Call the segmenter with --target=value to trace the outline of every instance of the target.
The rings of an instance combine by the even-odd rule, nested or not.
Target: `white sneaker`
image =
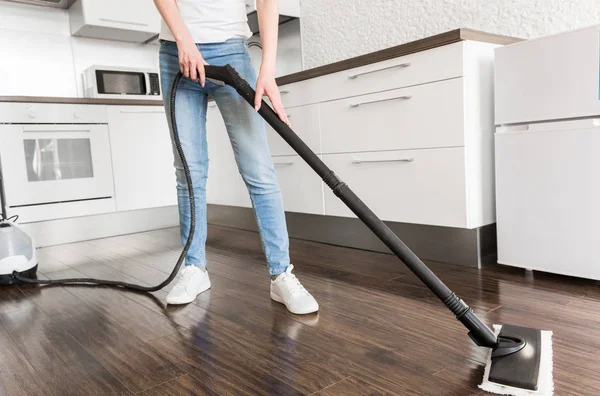
[[[206,290],[210,289],[211,285],[207,271],[192,265],[184,266],[179,280],[172,290],[167,295],[166,300],[167,304],[187,304],[195,300],[198,295]]]
[[[285,272],[277,277],[276,279],[271,281],[270,293],[272,300],[284,304],[291,313],[298,314],[308,314],[316,312],[319,310],[319,305],[312,295],[304,288],[300,282],[292,272],[293,268],[293,265],[289,265]]]

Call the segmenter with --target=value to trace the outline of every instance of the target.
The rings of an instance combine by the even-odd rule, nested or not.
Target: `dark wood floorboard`
[[[291,241],[291,256],[303,283],[318,299],[322,310],[316,315],[296,316],[268,298],[269,280],[259,239],[256,233],[211,226],[206,250],[213,288],[186,307],[167,307],[163,302],[172,285],[153,293],[137,293],[103,287],[41,287],[24,285],[0,288],[0,395],[270,395],[483,395],[479,388],[487,352],[474,346],[448,310],[393,256],[296,240]],[[600,283],[495,265],[481,270],[428,262],[440,278],[471,305],[487,323],[509,323],[554,330],[554,370],[556,395],[600,395]],[[172,228],[142,233],[39,249],[40,277],[55,279],[65,277],[98,277],[151,285],[159,283],[169,275],[181,249],[178,231]]]

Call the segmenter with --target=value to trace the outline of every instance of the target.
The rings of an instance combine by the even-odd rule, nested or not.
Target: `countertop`
[[[277,78],[277,84],[281,86],[370,64],[458,42],[466,40],[505,45],[522,41],[522,39],[483,32],[464,28],[454,30],[382,50],[318,67],[291,74]],[[0,102],[50,103],[73,104],[124,105],[159,106],[164,105],[161,100],[104,99],[52,97],[17,96],[0,96]]]

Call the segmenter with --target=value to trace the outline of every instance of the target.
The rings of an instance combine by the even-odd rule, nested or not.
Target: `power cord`
[[[173,270],[167,279],[158,285],[149,287],[125,282],[90,278],[75,278],[48,280],[33,279],[22,276],[16,271],[12,274],[13,279],[23,283],[46,285],[87,284],[110,286],[145,292],[152,292],[160,290],[169,284],[176,276],[184,260],[191,245],[195,231],[196,210],[195,205],[193,188],[191,175],[180,141],[177,128],[175,110],[175,103],[177,88],[183,76],[179,71],[172,84],[170,99],[170,121],[173,133],[174,142],[182,163],[187,184],[190,207],[191,220],[188,238]],[[8,219],[17,218],[19,216],[12,216]]]

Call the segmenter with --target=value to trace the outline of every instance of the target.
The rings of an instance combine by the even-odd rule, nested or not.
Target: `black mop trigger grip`
[[[500,336],[498,336],[498,343],[496,347],[492,352],[492,357],[497,357],[506,356],[520,351],[527,345],[527,341],[521,338],[514,335],[507,334],[503,334]]]

